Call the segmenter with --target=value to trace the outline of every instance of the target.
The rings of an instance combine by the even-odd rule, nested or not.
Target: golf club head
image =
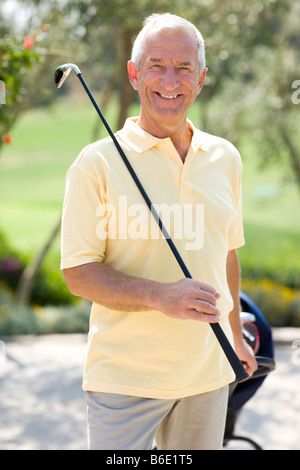
[[[77,75],[81,73],[81,72],[77,65],[71,63],[67,63],[57,67],[57,68],[55,72],[55,84],[57,88],[60,88],[68,76],[71,71],[74,70]]]

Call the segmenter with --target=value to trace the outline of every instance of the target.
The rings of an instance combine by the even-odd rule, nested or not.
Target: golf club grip
[[[227,338],[219,323],[209,323],[224,352],[236,376],[236,381],[240,383],[246,381],[249,377],[249,376],[235,352]]]
[[[96,110],[119,153],[133,179],[141,193],[148,207],[159,226],[169,246],[181,268],[185,276],[192,279],[191,275],[183,260],[161,220],[153,205],[125,154],[107,122],[88,87],[83,78],[81,73],[78,73],[77,75]],[[227,337],[218,323],[213,324],[209,323],[236,376],[236,381],[241,382],[249,378],[249,376],[238,358]]]

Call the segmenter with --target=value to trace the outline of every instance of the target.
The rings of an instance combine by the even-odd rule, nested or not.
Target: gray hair
[[[144,20],[143,27],[135,39],[132,50],[131,61],[135,63],[137,69],[139,69],[140,61],[143,51],[145,41],[149,35],[155,33],[167,30],[180,30],[185,32],[189,31],[196,38],[198,49],[198,57],[200,65],[200,74],[206,66],[205,55],[205,47],[204,40],[201,33],[199,31],[192,23],[176,15],[168,13],[164,13],[162,14],[153,14],[149,16]]]

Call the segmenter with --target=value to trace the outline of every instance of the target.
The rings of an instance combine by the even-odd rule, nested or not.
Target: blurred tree
[[[299,107],[292,99],[292,84],[300,78],[300,37],[299,33],[300,15],[300,4],[291,0],[265,0],[253,1],[235,0],[228,3],[221,0],[185,0],[186,17],[196,24],[204,35],[206,41],[208,73],[205,86],[198,101],[200,112],[200,127],[209,132],[220,134],[239,145],[241,138],[251,144],[251,151],[255,151],[255,158],[265,165],[269,165],[280,159],[286,171],[296,182],[300,191],[300,139],[298,130],[299,124]]]
[[[26,8],[32,15],[25,15],[27,21],[20,21],[18,13],[7,19],[2,13],[3,4],[0,5],[0,79],[5,85],[6,104],[0,104],[0,150],[3,143],[11,143],[10,131],[20,114],[29,108],[49,103],[56,96],[53,84],[53,74],[54,68],[57,64],[59,56],[73,55],[72,39],[65,41],[66,29],[63,12],[54,7],[55,1],[45,2],[33,1],[23,2],[16,2],[16,11],[24,3]],[[81,50],[76,43],[76,51]]]
[[[0,79],[4,83],[5,89],[5,103],[1,104],[0,127],[0,149],[2,144],[11,142],[9,131],[19,115],[26,107],[25,102],[28,98],[28,90],[26,86],[26,82],[28,78],[28,74],[35,64],[40,63],[41,57],[34,49],[34,43],[37,36],[29,35],[24,38],[19,38],[14,35],[5,34],[1,39],[0,46]]]
[[[300,192],[300,148],[299,125],[299,107],[292,99],[293,92],[292,85],[294,81],[300,78],[300,38],[299,34],[300,14],[300,3],[290,1],[282,2],[277,1],[273,8],[274,17],[270,19],[273,32],[265,43],[260,45],[255,52],[256,64],[254,80],[258,83],[265,83],[265,91],[253,112],[255,117],[253,128],[257,134],[257,144],[261,149],[261,159],[267,165],[279,159],[285,163],[285,167],[288,172],[283,172],[284,176],[292,176],[296,182]]]

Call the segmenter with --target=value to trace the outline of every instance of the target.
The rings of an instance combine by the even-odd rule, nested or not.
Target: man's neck
[[[188,125],[186,120],[179,125],[160,123],[159,126],[155,123],[152,127],[148,120],[147,123],[140,117],[138,118],[137,123],[140,127],[153,136],[161,139],[166,138],[170,138],[179,155],[183,162],[184,162],[190,146],[193,134],[192,135],[192,131]]]

